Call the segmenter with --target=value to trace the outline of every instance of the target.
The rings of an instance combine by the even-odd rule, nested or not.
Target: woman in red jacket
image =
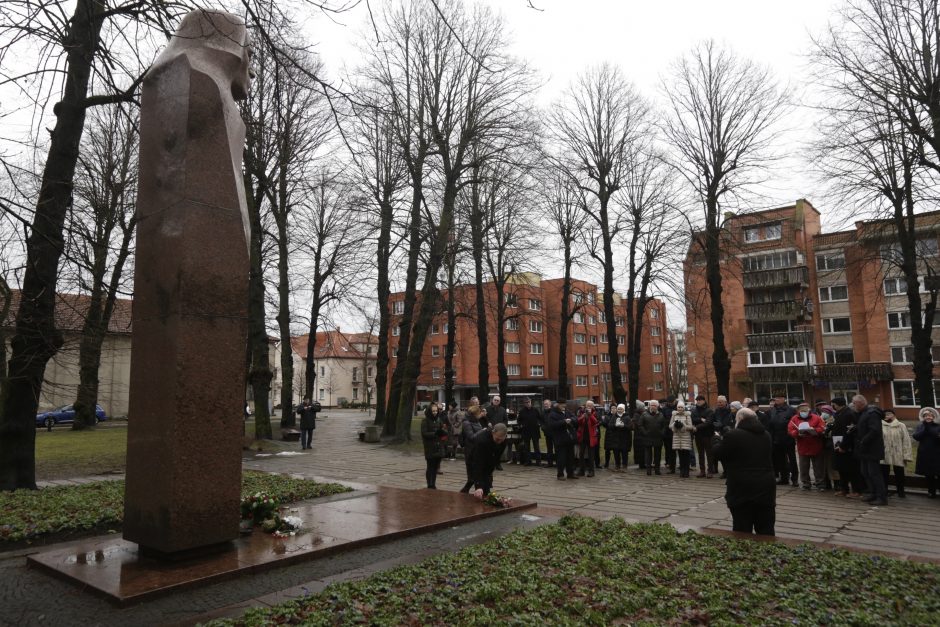
[[[585,466],[587,466],[587,477],[594,477],[594,449],[599,445],[598,429],[599,421],[593,401],[587,401],[584,407],[579,411],[577,419],[577,433],[580,465],[577,476],[585,476]]]
[[[819,416],[811,412],[808,403],[804,402],[798,406],[797,413],[791,419],[788,426],[788,433],[796,441],[797,447],[800,482],[803,490],[811,490],[813,486],[819,491],[823,491],[825,478],[823,460],[825,423]],[[810,464],[812,464],[813,479],[812,486],[810,480]]]

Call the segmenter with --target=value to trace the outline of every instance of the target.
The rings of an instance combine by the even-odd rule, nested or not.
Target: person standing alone
[[[428,489],[436,489],[436,479],[444,453],[445,443],[447,439],[447,427],[439,406],[436,402],[432,402],[425,410],[425,416],[421,424],[421,433],[426,463],[426,480]]]
[[[870,492],[861,499],[878,506],[887,506],[887,492],[883,474],[880,467],[880,461],[884,458],[885,448],[882,427],[884,413],[881,409],[868,404],[867,399],[862,395],[855,395],[852,400],[852,406],[858,416],[856,427],[855,455],[859,460],[861,473]]]
[[[296,412],[300,417],[301,440],[302,450],[311,449],[313,432],[316,427],[316,417],[318,412],[322,410],[320,403],[316,401],[312,402],[309,396],[305,396],[301,405],[296,408]]]

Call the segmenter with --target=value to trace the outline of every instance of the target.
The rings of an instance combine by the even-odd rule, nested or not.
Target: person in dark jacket
[[[798,484],[798,469],[796,455],[796,445],[794,440],[789,434],[788,429],[790,421],[796,412],[789,404],[784,394],[777,393],[769,412],[770,420],[770,432],[773,445],[772,456],[775,471],[778,478],[778,485],[786,485],[791,482],[795,488]]]
[[[594,453],[599,443],[598,429],[599,425],[599,419],[593,401],[587,401],[584,407],[577,414],[577,436],[579,467],[576,476],[594,477],[595,457]]]
[[[660,468],[663,433],[670,425],[659,408],[659,401],[653,399],[649,404],[649,408],[640,418],[637,423],[637,435],[636,442],[642,447],[644,463],[647,475],[661,474]]]
[[[724,395],[719,395],[716,400],[716,405],[713,410],[714,420],[716,427],[716,431],[721,434],[725,434],[734,428],[735,422],[734,414],[728,403],[727,399]]]
[[[745,406],[756,414],[759,422],[763,425],[768,432],[770,431],[770,417],[768,413],[760,410],[758,401],[747,399]]]
[[[732,515],[734,531],[764,535],[775,535],[775,478],[771,454],[772,445],[770,436],[753,411],[743,407],[736,415],[737,426],[717,441],[714,450],[715,458],[721,462],[726,474],[726,502]]]
[[[522,463],[527,466],[533,465],[531,453],[534,448],[535,456],[535,465],[540,465],[541,454],[540,439],[540,418],[538,410],[532,406],[532,400],[526,397],[523,402],[523,407],[519,410],[518,417],[518,422],[521,430],[522,446]]]
[[[574,447],[577,437],[576,431],[577,423],[575,416],[567,409],[565,400],[559,400],[549,413],[547,420],[548,431],[554,442],[556,455],[557,475],[558,480],[564,480],[566,475],[568,479],[576,479],[574,468],[575,459],[574,452]]]
[[[666,428],[663,437],[663,444],[665,459],[665,464],[668,468],[668,474],[676,474],[676,454],[673,448],[673,430],[670,428]],[[660,410],[666,419],[666,425],[672,425],[672,415],[676,407],[676,403],[674,395],[669,397],[661,401]]]
[[[508,424],[509,418],[506,408],[502,404],[500,396],[496,395],[492,397],[491,402],[483,408],[487,424],[492,425],[499,423]],[[496,466],[496,470],[503,471],[501,463],[497,462]],[[508,441],[504,440],[501,445],[503,450],[507,447]],[[502,458],[502,451],[499,457]]]
[[[697,451],[700,471],[698,477],[704,477],[711,478],[716,471],[715,464],[712,453],[713,439],[716,431],[713,411],[709,408],[703,395],[697,395],[694,407],[691,410],[692,423],[696,430],[694,439]]]
[[[547,425],[547,420],[552,408],[552,402],[547,399],[543,401],[542,409],[539,418],[541,428],[545,438],[546,450],[545,458],[547,462],[547,467],[554,467],[555,463],[555,457],[554,442],[549,432]]]
[[[938,487],[940,487],[940,412],[930,406],[921,410],[919,414],[920,423],[915,430],[912,438],[919,443],[916,461],[915,473],[926,477],[929,498],[936,498]]]
[[[855,430],[856,416],[843,397],[832,398],[831,404],[835,412],[832,427],[830,431],[833,441],[833,466],[839,475],[839,483],[840,491],[836,493],[851,498],[858,498],[861,494],[861,487],[859,463],[854,454]]]
[[[473,483],[474,496],[481,499],[490,493],[493,483],[493,473],[503,451],[503,445],[507,437],[507,426],[502,423],[494,423],[492,427],[478,432],[473,438],[473,443],[470,456],[470,476]]]
[[[426,480],[428,489],[436,489],[436,480],[445,451],[445,445],[448,435],[447,426],[439,405],[433,401],[425,410],[425,416],[421,424],[421,434],[426,462]]]
[[[478,433],[484,429],[483,422],[483,411],[479,404],[473,404],[465,411],[465,418],[462,424],[462,428],[460,438],[460,442],[463,449],[467,476],[467,480],[460,492],[468,493],[473,485],[470,467],[470,459],[474,442],[473,438]]]
[[[630,422],[632,434],[631,433],[632,447],[634,452],[635,460],[641,470],[645,468],[645,458],[642,446],[639,442],[640,436],[637,430],[637,425],[640,419],[647,409],[646,405],[643,401],[637,400],[635,406]]]
[[[302,450],[311,449],[313,432],[316,427],[316,414],[323,409],[318,401],[311,402],[310,396],[305,396],[301,405],[296,408],[296,412],[300,417],[301,440]]]
[[[615,461],[615,472],[620,472],[622,468],[626,468],[628,462],[627,458],[630,448],[630,431],[629,418],[624,404],[619,404],[604,417],[604,425],[606,429],[605,442],[605,468],[609,467],[610,458],[612,453]]]
[[[861,499],[877,506],[887,506],[887,491],[883,475],[880,466],[880,460],[884,459],[885,451],[882,429],[883,411],[879,408],[869,405],[866,398],[861,394],[853,396],[852,405],[858,417],[856,425],[855,455],[859,461],[861,473],[870,492]]]

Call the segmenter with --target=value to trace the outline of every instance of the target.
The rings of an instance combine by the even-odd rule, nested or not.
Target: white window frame
[[[512,309],[518,308],[518,299],[517,294],[513,293],[508,293],[504,295],[505,307]]]
[[[511,331],[515,331],[519,330],[519,319],[514,317],[506,319],[505,324],[505,329]]]
[[[661,335],[661,331],[660,327],[654,326],[652,327],[651,328],[651,335],[654,337],[660,337]]]
[[[582,333],[573,333],[573,339],[575,344],[586,344],[586,334]]]
[[[396,337],[400,336],[401,332],[401,325],[394,325],[392,331],[392,335]]]
[[[601,363],[610,363],[610,357],[609,353],[605,352],[601,354]]]
[[[536,320],[529,320],[529,331],[532,333],[543,333],[543,322]]]
[[[592,354],[591,357],[591,365],[594,366],[598,365],[598,357],[596,354]]]
[[[596,327],[597,321],[596,316],[592,315],[588,315],[588,324],[591,325],[595,325]]]
[[[663,371],[663,367],[662,363],[653,363],[652,366],[652,371],[655,373],[660,373]]]
[[[544,353],[544,343],[530,343],[530,354],[535,355],[540,355]]]
[[[587,375],[576,375],[576,384],[575,382],[576,387],[587,387]]]
[[[520,376],[520,364],[507,364],[506,366],[507,372],[507,376]]]
[[[580,312],[575,312],[573,315],[572,319],[573,323],[579,324],[583,324],[584,322],[584,314]]]
[[[587,365],[587,355],[585,354],[575,354],[575,365]]]
[[[438,345],[432,345],[431,349],[431,353],[432,357],[439,357],[440,355],[440,348],[442,348]]]
[[[601,344],[607,344],[608,342],[608,337],[606,333],[601,333],[600,336],[599,340]]]
[[[659,310],[656,308],[652,308],[648,311],[650,311],[650,318],[653,319],[658,319],[659,317]]]
[[[432,323],[431,328],[430,334],[435,335],[440,334],[440,325],[437,323]]]
[[[831,286],[819,287],[819,298],[820,302],[844,302],[849,300],[848,295],[847,284],[836,284]],[[835,288],[841,288],[845,289],[845,298],[832,298],[832,290]]]
[[[530,365],[530,377],[536,378],[537,377],[544,377],[544,366],[540,365]]]
[[[852,333],[851,317],[843,317],[830,317],[821,319],[821,327],[823,335],[846,335]],[[834,320],[847,320],[849,324],[848,330],[838,331],[834,331]]]
[[[622,354],[618,354],[618,363],[621,364],[625,364],[626,362],[626,355]]]
[[[652,349],[651,351],[653,355],[661,355],[662,353],[662,345],[660,344],[654,344],[652,345]]]
[[[393,304],[393,314],[400,315],[404,313],[404,301],[395,301]]]
[[[854,353],[854,349],[850,348],[843,348],[839,349],[824,349],[824,362],[827,364],[836,364],[855,363]],[[852,355],[852,359],[848,361],[836,361],[836,352],[849,351]],[[830,362],[830,355],[832,359]]]
[[[622,346],[625,345],[625,335],[617,335],[617,341],[618,345]]]
[[[532,299],[531,297],[528,301],[528,309],[531,311],[541,311],[542,307],[541,299]]]
[[[839,251],[837,252],[825,252],[816,254],[816,261],[817,271],[823,271],[842,270],[845,268],[846,264],[844,252]],[[835,260],[835,265],[832,264]]]
[[[800,365],[808,365],[809,356],[807,351],[803,349],[777,349],[779,350],[759,351],[749,351],[747,357],[749,367],[799,366]],[[792,356],[793,360],[791,362],[786,360],[786,356]]]
[[[440,379],[442,378],[441,373],[441,368],[435,367],[433,368],[432,369],[432,379]]]
[[[896,311],[894,312],[888,312],[887,315],[888,329],[911,329],[910,311]],[[891,322],[892,316],[896,316],[898,321],[898,326],[892,326]],[[903,326],[903,321],[906,316],[907,320],[907,324]]]
[[[504,354],[519,354],[520,350],[520,346],[519,342],[504,342]]]

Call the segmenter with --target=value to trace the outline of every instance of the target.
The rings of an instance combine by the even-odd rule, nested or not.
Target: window
[[[373,377],[373,367],[371,366],[370,365],[367,369],[367,377],[369,378]]]
[[[655,390],[658,391],[662,391],[663,389],[663,384],[661,381],[657,381],[655,384]]]
[[[599,381],[599,377],[597,375],[593,375],[592,378],[592,385],[598,385]]]
[[[829,253],[816,254],[816,260],[817,270],[828,270],[845,269],[845,260],[844,253],[840,252],[829,252]]]
[[[544,377],[544,367],[540,365],[534,365],[530,367],[530,377]]]
[[[745,241],[749,243],[767,240],[781,239],[781,223],[778,222],[745,228],[744,231]]]
[[[605,353],[607,352],[601,354],[601,362],[604,363],[610,363],[610,357],[609,353]]]
[[[584,322],[584,316],[581,312],[577,312],[573,314],[573,322],[579,324],[583,324]]]
[[[910,313],[905,311],[900,312],[891,312],[887,314],[889,329],[904,329],[911,328],[911,322]]]
[[[572,302],[573,304],[578,305],[582,304],[583,300],[584,300],[583,295],[583,294],[579,292],[575,292],[571,294]]]
[[[892,363],[912,363],[914,354],[913,346],[893,346],[891,349],[891,359]]]
[[[395,301],[393,304],[393,314],[404,314],[404,301]]]
[[[603,312],[599,312],[598,315],[598,322],[604,324],[606,324],[606,314]]]
[[[392,335],[395,336],[400,336],[401,332],[401,325],[397,325],[393,327],[392,331]]]
[[[611,377],[610,373],[604,373],[602,376],[603,380],[608,383],[611,381]]]
[[[591,335],[590,338],[590,344],[593,345],[597,345],[597,339],[598,339],[596,335]]]
[[[319,400],[325,400],[325,389],[321,388],[320,388],[318,392],[319,392]]]
[[[542,305],[541,300],[537,299],[528,299],[528,309],[532,311],[539,311],[542,309]]]
[[[544,351],[542,343],[531,343],[530,346],[530,354],[543,354]]]
[[[623,335],[617,335],[617,341],[618,345],[622,345],[621,346],[625,344],[625,336]]]
[[[765,254],[755,255],[742,258],[742,266],[745,271],[753,271],[784,268],[796,266],[799,261],[799,256],[795,250],[785,251]]]
[[[769,366],[782,365],[807,364],[807,356],[805,350],[778,350],[776,351],[754,351],[748,353],[749,366]]]
[[[902,277],[897,277],[893,278],[884,279],[884,291],[885,295],[906,294],[907,292],[907,285],[906,280]]]
[[[592,325],[596,325],[597,321],[596,317],[593,315],[589,315],[588,318],[588,324]]]
[[[764,226],[764,239],[769,240],[780,239],[782,235],[782,228],[781,223],[772,223]]]
[[[325,368],[324,366],[320,366],[320,377],[325,376]]]
[[[352,399],[354,400],[358,400],[359,398],[359,388],[352,388]]]
[[[623,327],[624,325],[624,318],[620,316],[616,316],[615,319],[615,325],[619,327]]]
[[[587,359],[585,354],[576,354],[575,357],[575,365],[586,365],[587,363]]]
[[[587,376],[585,375],[577,375],[576,378],[576,386],[581,387],[586,387],[587,385]]]
[[[833,398],[841,397],[850,400],[855,395],[859,393],[859,386],[857,382],[832,382],[829,384],[830,390],[830,396]]]
[[[652,347],[652,354],[655,355],[661,355],[662,353],[662,346],[659,344],[653,344]]]
[[[912,380],[895,380],[893,384],[894,406],[916,407],[920,407],[920,400]],[[934,393],[936,399],[940,391],[939,380],[933,380]]]
[[[445,335],[446,334],[449,332],[449,323],[445,322],[444,324],[443,322],[442,331]]]
[[[854,363],[854,351],[851,349],[830,349],[825,351],[825,362],[829,364],[833,364]]]
[[[519,364],[507,364],[506,367],[508,376],[520,376],[520,368]]]
[[[508,308],[518,308],[518,300],[516,294],[506,294],[504,298],[505,300],[505,306]]]
[[[618,356],[618,363],[621,364],[625,364],[626,362],[626,355],[621,354],[619,355]]]
[[[600,343],[605,344],[609,343],[608,342],[608,337],[606,333],[602,333],[601,335],[600,333]]]
[[[432,379],[440,379],[441,377],[441,370],[442,369],[434,367],[436,368],[432,368]]]
[[[832,286],[819,288],[819,297],[821,302],[844,301],[848,300],[847,285],[834,285]]]
[[[851,322],[849,317],[841,317],[839,318],[822,318],[822,330],[823,334],[851,333]]]
[[[594,305],[596,301],[595,293],[590,291],[587,295],[587,299],[589,304]]]
[[[359,368],[357,367],[353,367],[352,370],[352,382],[354,383],[358,383],[359,381]]]
[[[652,368],[654,373],[661,373],[663,369],[662,364],[660,363],[653,363]]]
[[[778,394],[783,394],[792,404],[800,399],[804,398],[803,387],[801,383],[791,382],[772,382],[768,383],[759,383],[755,385],[754,399],[758,401],[761,405],[769,405],[773,398]]]
[[[436,323],[432,323],[431,328],[431,335],[435,335],[440,333],[440,328],[439,324]]]
[[[529,322],[529,331],[533,333],[542,333],[543,329],[543,324],[541,321],[531,320]]]
[[[598,356],[596,355],[591,355],[591,365],[598,365]]]
[[[755,321],[751,322],[751,334],[765,334],[785,332],[792,332],[796,330],[796,323],[792,320],[783,320],[779,321]]]
[[[651,308],[653,309],[650,309],[650,318],[653,319],[658,319],[659,317],[659,310],[655,308]]]
[[[915,253],[918,258],[930,257],[934,257],[940,254],[940,250],[936,237],[929,239],[917,239],[915,245]],[[902,252],[900,242],[881,246],[881,255],[883,259],[893,264],[900,265],[903,261]]]
[[[582,344],[586,343],[586,334],[582,333],[575,333],[574,336],[574,343],[578,344]]]
[[[440,355],[440,346],[436,345],[432,346],[432,352],[431,350],[432,357],[439,357]]]
[[[654,337],[659,337],[661,333],[661,331],[660,327],[654,327],[656,326],[652,327],[651,328],[651,335]]]
[[[519,320],[516,318],[510,318],[505,321],[505,329],[514,331],[519,329]]]
[[[398,357],[398,347],[394,347],[392,350],[392,356],[396,358]]]
[[[518,354],[520,351],[520,344],[517,342],[505,342],[505,348],[504,352],[511,354]]]
[[[756,242],[760,240],[760,231],[759,227],[752,227],[744,229],[745,242],[749,243]]]

